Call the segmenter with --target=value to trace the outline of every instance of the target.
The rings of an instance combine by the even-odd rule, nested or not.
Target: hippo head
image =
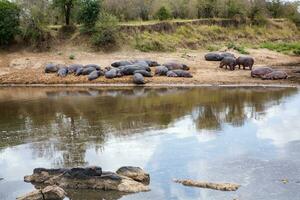
[[[184,70],[189,70],[190,69],[187,65],[183,64],[182,63],[183,69]]]
[[[155,61],[150,61],[149,64],[149,66],[153,67],[158,66],[159,66],[159,63]]]

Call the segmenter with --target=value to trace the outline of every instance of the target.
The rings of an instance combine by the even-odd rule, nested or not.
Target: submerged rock
[[[17,198],[17,200],[62,200],[65,198],[66,194],[66,192],[61,188],[55,185],[51,185],[53,186],[48,186],[43,189],[35,190],[22,196]]]
[[[102,169],[99,167],[89,167],[85,168],[59,169],[50,169],[40,168],[34,169],[33,174],[28,176],[23,177],[25,182],[30,182],[33,184],[56,185],[63,188],[68,189],[88,189],[109,190],[113,190],[130,193],[135,192],[142,192],[150,190],[148,186],[150,179],[149,174],[140,168],[134,167],[126,167],[120,168],[117,172],[119,173],[109,172],[102,172]]]
[[[230,183],[215,183],[205,182],[190,180],[176,180],[175,178],[174,182],[184,184],[182,185],[188,186],[204,188],[217,190],[226,191],[237,191],[240,186],[241,185]]]

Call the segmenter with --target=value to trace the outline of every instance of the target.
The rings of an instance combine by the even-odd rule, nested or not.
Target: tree
[[[159,20],[166,20],[171,18],[171,14],[170,14],[169,10],[167,10],[165,6],[163,6],[157,11],[156,15]]]
[[[15,35],[19,32],[19,20],[20,10],[18,6],[14,3],[10,2],[6,0],[0,0],[0,45],[7,44],[13,40]]]
[[[53,5],[58,8],[61,9],[65,18],[65,23],[66,25],[70,25],[71,11],[74,6],[76,2],[76,0],[53,0]]]
[[[99,17],[100,9],[101,8],[99,0],[82,0],[80,5],[80,9],[78,15],[78,21],[82,23],[83,23],[84,27],[86,28],[90,28],[94,27]]]

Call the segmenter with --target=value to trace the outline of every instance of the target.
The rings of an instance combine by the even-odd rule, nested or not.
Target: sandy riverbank
[[[263,66],[270,66],[276,69],[281,69],[287,71],[290,77],[288,80],[267,81],[251,78],[249,70],[239,70],[231,71],[218,68],[219,62],[208,62],[203,59],[205,51],[180,51],[172,53],[144,53],[137,51],[122,51],[111,53],[89,52],[77,50],[70,48],[41,53],[34,53],[25,51],[8,53],[3,51],[0,55],[0,85],[26,85],[30,84],[41,85],[61,85],[68,84],[81,86],[98,85],[116,86],[131,84],[131,76],[128,76],[111,80],[101,77],[91,82],[84,76],[77,77],[72,75],[62,78],[58,77],[54,74],[44,74],[43,66],[45,63],[52,62],[65,64],[78,63],[83,64],[94,63],[99,64],[103,67],[108,66],[114,61],[119,60],[126,60],[144,58],[156,60],[161,63],[171,60],[176,60],[188,64],[191,68],[191,72],[194,78],[176,78],[160,77],[146,78],[147,83],[152,86],[167,85],[189,86],[196,85],[242,85],[246,86],[267,85],[271,85],[298,86],[300,82],[300,74],[293,73],[294,70],[300,70],[300,57],[286,55],[263,49],[249,49],[250,55],[254,57],[256,62],[254,67]],[[70,60],[69,57],[71,54],[75,56],[75,60]],[[237,56],[240,55],[236,52],[232,52]]]

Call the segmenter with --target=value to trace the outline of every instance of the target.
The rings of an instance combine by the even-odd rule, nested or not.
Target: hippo
[[[96,64],[88,64],[83,67],[85,68],[91,68],[92,67],[96,69],[97,70],[101,70],[100,66]]]
[[[147,63],[148,66],[151,67],[159,66],[158,62],[150,60],[134,60],[133,62],[134,64],[139,63]]]
[[[96,79],[101,75],[101,71],[95,70],[91,72],[88,76],[88,80],[91,81]]]
[[[146,61],[142,60],[136,60],[138,61],[133,61],[133,65],[135,65],[143,67],[150,67],[148,63]]]
[[[151,70],[149,66],[147,67],[135,65],[128,65],[120,67],[121,71],[122,74],[125,75],[133,75],[135,71],[140,70],[150,71],[148,72],[152,71]]]
[[[59,66],[57,64],[49,63],[45,65],[45,73],[55,73],[59,70]]]
[[[82,75],[83,69],[85,68],[81,67],[77,69],[75,73],[75,76],[79,76]]]
[[[205,60],[208,61],[221,61],[223,58],[228,57],[234,57],[234,55],[230,53],[226,52],[224,52],[220,54],[218,53],[207,53],[205,56]]]
[[[168,62],[162,65],[168,68],[168,70],[179,70],[177,69],[184,70],[189,70],[189,67],[187,65],[176,62]]]
[[[121,71],[122,70],[115,68],[110,69],[109,71],[105,72],[105,77],[109,79],[116,78],[117,77],[121,77],[122,76]]]
[[[155,75],[162,76],[166,76],[168,71],[169,71],[167,67],[163,66],[160,66],[156,67],[155,71]]]
[[[176,77],[181,77],[192,78],[193,77],[188,71],[182,70],[172,70],[172,72],[173,72],[178,76]]]
[[[236,59],[232,57],[227,57],[223,58],[219,66],[221,68],[223,68],[224,65],[226,68],[226,70],[228,66],[230,70],[235,70],[236,63]]]
[[[137,70],[133,73],[139,73],[143,75],[145,77],[152,77],[152,74],[149,72],[145,70]]]
[[[82,68],[84,66],[80,64],[70,64],[72,65],[68,66],[68,73],[71,74],[76,73],[76,72],[78,68]]]
[[[94,71],[97,71],[96,68],[92,67],[84,67],[81,74],[84,75],[88,75]]]
[[[260,78],[265,75],[274,71],[272,68],[268,67],[258,67],[260,68],[256,68],[251,71],[251,77],[256,78],[254,77],[258,77]]]
[[[145,84],[144,78],[142,74],[138,73],[134,73],[133,78],[133,83],[138,84]]]
[[[168,76],[166,77],[178,77],[178,76],[175,72],[171,71],[168,71],[166,75]]]
[[[236,63],[239,67],[240,70],[242,64],[244,70],[245,70],[246,66],[247,68],[248,66],[251,71],[254,64],[254,59],[251,57],[245,56],[240,56],[242,57],[238,57],[236,60]]]
[[[287,79],[288,77],[287,73],[283,71],[273,71],[273,72],[266,74],[262,76],[262,80],[274,80],[283,79]]]
[[[57,75],[61,77],[66,77],[68,74],[68,68],[66,67],[62,67],[58,70]]]
[[[112,67],[116,67],[117,68],[121,66],[131,65],[134,64],[130,61],[118,61],[111,64]]]

